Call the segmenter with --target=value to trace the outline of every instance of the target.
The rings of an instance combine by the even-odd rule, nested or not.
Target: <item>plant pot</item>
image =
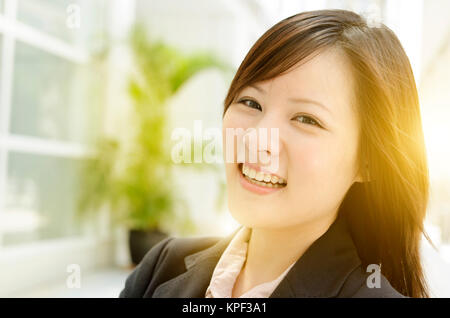
[[[157,229],[147,230],[142,230],[130,229],[129,232],[129,246],[132,264],[138,265],[145,255],[152,247],[165,238],[169,235]]]

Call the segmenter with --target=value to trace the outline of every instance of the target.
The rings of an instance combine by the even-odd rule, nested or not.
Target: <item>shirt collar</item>
[[[281,297],[332,297],[336,296],[350,273],[358,267],[361,263],[344,219],[339,216],[324,234],[315,241],[297,261],[292,267],[271,295],[270,298]],[[229,235],[221,239],[217,243],[206,249],[184,257],[185,265],[188,271],[194,268],[202,267],[202,264],[208,264],[208,268],[211,268],[211,263],[216,264],[227,247],[233,238],[244,226],[240,226]]]

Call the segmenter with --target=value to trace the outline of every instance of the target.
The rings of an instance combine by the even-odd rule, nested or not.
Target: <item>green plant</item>
[[[126,148],[117,140],[102,136],[97,143],[97,154],[86,162],[83,177],[83,191],[79,203],[80,212],[98,209],[103,203],[108,203],[115,216],[115,220],[124,223],[130,228],[139,229],[161,228],[164,222],[176,223],[181,232],[191,232],[194,226],[188,215],[186,205],[172,189],[170,145],[166,130],[167,120],[167,102],[187,80],[201,70],[212,67],[229,69],[210,54],[199,53],[188,56],[161,42],[149,42],[142,27],[136,27],[131,36],[131,45],[138,73],[129,82],[129,94],[133,102],[134,119],[133,126],[135,133]]]

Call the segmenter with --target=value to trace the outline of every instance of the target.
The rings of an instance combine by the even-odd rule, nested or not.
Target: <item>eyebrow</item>
[[[317,101],[310,99],[306,98],[292,97],[288,99],[288,101],[294,103],[313,104],[319,106],[325,110],[331,113],[331,110],[323,104]],[[255,84],[250,84],[248,86],[253,88],[262,93],[265,93],[265,90]]]

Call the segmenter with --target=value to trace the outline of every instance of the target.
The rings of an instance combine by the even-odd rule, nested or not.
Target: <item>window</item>
[[[104,22],[102,18],[106,11],[105,1],[0,0],[0,91],[1,95],[0,114],[0,247],[11,246],[50,239],[57,239],[82,235],[81,227],[76,217],[76,199],[79,188],[79,169],[84,158],[89,155],[90,147],[96,135],[103,97],[102,69],[93,57],[102,44]],[[68,26],[68,15],[79,13],[82,27]]]

